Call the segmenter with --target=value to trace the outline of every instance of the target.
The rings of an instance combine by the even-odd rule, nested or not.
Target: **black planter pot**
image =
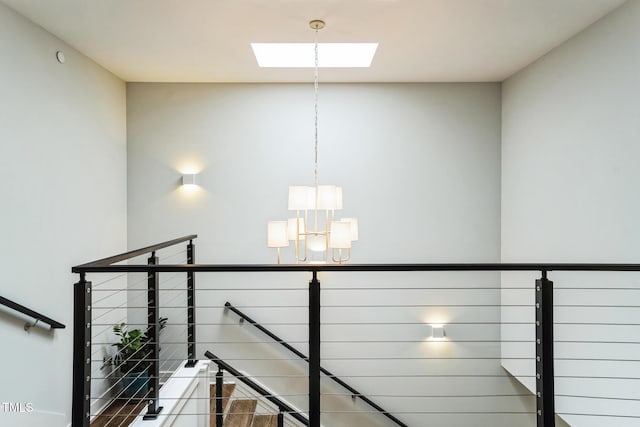
[[[126,398],[136,398],[143,397],[147,393],[149,385],[149,377],[147,371],[141,372],[129,372],[122,377],[122,383],[123,389],[122,396]]]

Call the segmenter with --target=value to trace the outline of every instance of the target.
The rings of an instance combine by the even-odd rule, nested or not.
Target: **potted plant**
[[[113,332],[119,338],[119,342],[112,344],[116,349],[115,353],[105,361],[105,366],[112,366],[120,370],[123,388],[123,396],[128,398],[137,396],[146,393],[149,381],[148,368],[150,364],[149,355],[152,349],[149,344],[150,338],[147,334],[140,329],[129,329],[126,321],[113,326]],[[162,316],[159,320],[159,330],[162,331],[166,325],[167,318]]]

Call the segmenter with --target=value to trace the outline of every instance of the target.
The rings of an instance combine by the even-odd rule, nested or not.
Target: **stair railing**
[[[40,313],[30,309],[20,304],[1,296],[0,297],[0,304],[26,315],[36,320],[33,324],[27,323],[25,326],[25,331],[32,327],[36,325],[38,322],[42,322],[50,326],[51,329],[61,329],[65,328],[65,325],[50,318]]]
[[[284,419],[284,414],[288,414],[306,426],[309,426],[309,420],[293,408],[275,396],[270,392],[234,368],[228,363],[218,357],[209,351],[206,351],[204,355],[218,365],[218,370],[216,377],[216,427],[223,427],[223,421],[222,393],[223,387],[223,370],[225,370],[254,390],[262,396],[277,406],[279,411],[278,416],[278,427],[283,427]]]
[[[142,399],[147,401],[145,420],[156,419],[163,409],[159,404],[160,375],[159,344],[160,321],[159,310],[159,271],[151,268],[160,266],[155,252],[187,241],[187,264],[191,265],[195,263],[195,250],[193,241],[198,235],[189,235],[102,259],[71,268],[72,272],[80,275],[79,282],[74,284],[74,325],[73,346],[72,427],[86,427],[90,425],[91,413],[90,408],[91,402],[92,360],[92,310],[93,306],[92,283],[86,279],[86,273],[93,271],[108,272],[119,269],[129,272],[128,265],[116,264],[146,254],[150,254],[145,266],[147,275],[147,323],[146,332],[148,352],[141,360],[129,359],[140,364],[147,361],[148,391]],[[187,332],[189,341],[187,367],[193,367],[197,361],[195,354],[196,331],[195,316],[195,280],[193,271],[187,271],[187,311],[188,325]]]
[[[396,424],[402,427],[408,427],[408,426],[365,395],[345,382],[340,378],[320,365],[320,371],[325,375],[350,392],[353,398],[359,398],[373,408]],[[237,308],[233,306],[230,302],[226,302],[225,307],[236,314],[242,319],[255,327],[269,337],[300,358],[309,363],[309,358],[304,354],[279,337]]]
[[[542,276],[535,281],[535,383],[536,417],[538,427],[555,427],[554,352],[554,304],[553,300],[554,284],[546,275],[552,271],[573,271],[640,272],[640,264],[525,263],[421,263],[399,264],[349,264],[267,265],[245,264],[230,265],[218,264],[194,264],[192,248],[187,264],[159,264],[152,261],[155,250],[186,241],[192,246],[192,235],[71,268],[73,272],[80,275],[80,281],[74,285],[74,317],[73,398],[72,427],[88,427],[90,419],[89,404],[91,397],[91,338],[92,284],[85,279],[88,273],[145,273],[149,281],[148,320],[157,326],[156,314],[152,313],[156,301],[154,279],[161,273],[186,273],[190,278],[188,288],[194,290],[193,275],[199,272],[309,272],[312,276],[309,282],[308,326],[309,348],[309,397],[308,422],[310,427],[320,427],[320,381],[322,372],[320,368],[320,333],[321,327],[320,304],[321,289],[318,274],[322,272],[433,272],[492,271],[496,272],[517,271],[539,272]],[[149,252],[153,253],[147,264],[113,264]],[[157,388],[154,387],[147,414],[157,416]],[[195,334],[195,321],[189,320],[189,343],[198,343]],[[189,346],[188,360],[195,360],[194,346]],[[150,377],[158,377],[157,364],[150,371]],[[197,306],[191,297],[188,310],[194,310]],[[149,341],[157,346],[159,339],[151,336]]]

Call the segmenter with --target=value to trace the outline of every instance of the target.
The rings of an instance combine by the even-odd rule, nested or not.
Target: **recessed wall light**
[[[259,66],[265,68],[313,68],[315,61],[315,43],[250,43]],[[325,68],[359,68],[370,67],[379,43],[318,43],[318,66]]]

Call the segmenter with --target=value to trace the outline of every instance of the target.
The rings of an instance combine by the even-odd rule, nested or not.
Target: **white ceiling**
[[[370,69],[322,69],[321,81],[348,82],[430,82],[501,81],[533,61],[622,4],[624,0],[128,0],[0,0],[18,12],[65,41],[126,81],[171,82],[307,82],[313,78],[309,69],[259,69],[250,46],[250,42],[314,42],[314,32],[307,26],[310,19],[324,19],[328,25],[320,33],[321,42],[379,42],[378,51]]]

